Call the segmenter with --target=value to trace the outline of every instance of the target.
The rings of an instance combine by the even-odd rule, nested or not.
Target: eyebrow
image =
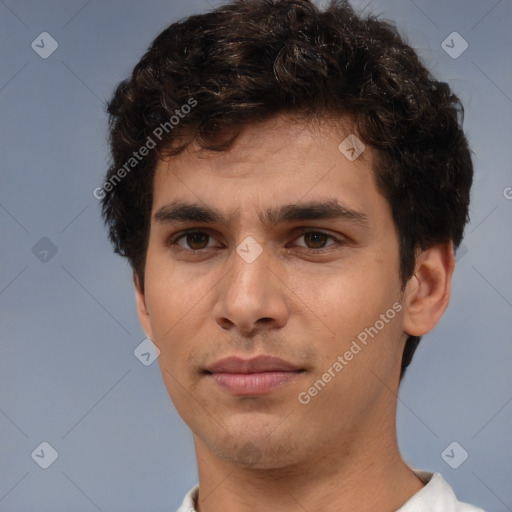
[[[366,214],[348,208],[335,199],[325,201],[315,201],[285,205],[269,208],[263,213],[258,213],[258,217],[262,223],[273,226],[283,223],[288,223],[299,221],[331,219],[348,221],[365,226],[369,222]],[[161,224],[180,222],[211,223],[217,222],[228,226],[228,219],[217,209],[203,204],[180,201],[176,201],[161,207],[154,213],[154,221]]]

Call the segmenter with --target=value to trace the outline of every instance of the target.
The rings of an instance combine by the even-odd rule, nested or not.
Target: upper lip
[[[268,356],[259,356],[249,359],[245,359],[238,357],[227,357],[216,362],[207,368],[208,373],[246,373],[244,374],[277,371],[300,371],[300,368],[280,358]]]

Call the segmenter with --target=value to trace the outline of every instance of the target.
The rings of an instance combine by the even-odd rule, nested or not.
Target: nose
[[[272,261],[272,257],[265,248],[260,255],[253,261],[244,259],[240,254],[235,251],[231,254],[229,263],[230,270],[216,287],[218,294],[213,312],[216,323],[224,330],[238,330],[238,334],[246,336],[254,336],[262,331],[280,328],[286,324],[289,314],[289,309],[285,284],[281,281],[278,268]]]

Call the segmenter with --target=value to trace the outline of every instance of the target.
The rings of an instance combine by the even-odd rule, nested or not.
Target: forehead
[[[247,208],[256,206],[261,220],[261,212],[271,205],[330,200],[337,197],[344,206],[353,211],[364,211],[378,205],[383,199],[376,187],[372,169],[374,157],[370,148],[362,145],[347,123],[337,122],[308,123],[292,121],[289,117],[281,116],[265,122],[249,125],[243,129],[234,145],[227,151],[218,152],[206,150],[193,143],[180,154],[158,162],[155,173],[152,214],[171,201],[201,202],[214,206],[219,210],[243,213]],[[361,154],[353,159],[354,153],[362,150]]]
[[[243,173],[244,166],[251,166],[251,172],[254,165],[271,162],[298,163],[306,165],[316,160],[337,162],[341,156],[350,157],[346,150],[352,139],[358,142],[365,148],[353,161],[353,168],[372,167],[373,161],[373,152],[364,146],[354,132],[353,123],[347,118],[315,118],[308,120],[285,114],[281,114],[268,120],[253,123],[243,126],[235,143],[228,151],[211,151],[203,148],[195,141],[188,146],[185,151],[171,158],[177,168],[188,160],[196,160],[195,165],[202,161],[201,167],[208,167],[211,172],[229,172],[232,177],[238,172]],[[282,170],[287,170],[291,166],[285,165]],[[348,137],[348,141],[340,146]]]

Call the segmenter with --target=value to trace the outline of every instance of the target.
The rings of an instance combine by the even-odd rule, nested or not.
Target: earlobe
[[[146,298],[144,293],[141,288],[137,274],[133,271],[133,277],[135,292],[135,296],[139,320],[144,331],[145,331],[146,337],[152,340],[153,339],[152,334],[150,314],[149,314],[146,302]]]
[[[451,283],[455,262],[453,246],[452,241],[432,247],[419,253],[416,259],[415,271],[406,286],[404,294],[404,333],[415,336],[422,336],[432,330],[446,310],[450,299]]]

